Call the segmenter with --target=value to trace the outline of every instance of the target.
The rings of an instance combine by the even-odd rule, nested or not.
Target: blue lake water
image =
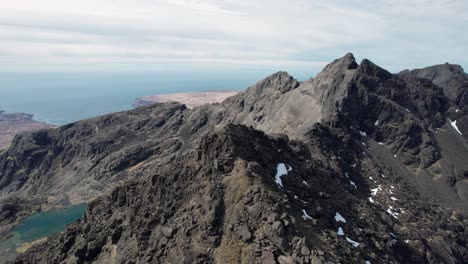
[[[233,74],[214,75],[190,73],[176,74],[141,73],[0,73],[0,109],[9,112],[25,112],[33,114],[35,120],[61,125],[82,119],[117,111],[131,109],[131,103],[138,97],[146,95],[196,91],[223,90],[242,90],[270,74],[269,72],[252,72],[248,74],[237,75]]]
[[[9,233],[13,236],[6,240],[0,242],[0,263],[7,261],[17,255],[16,248],[20,245],[24,243],[30,242],[59,233],[64,229],[66,225],[76,220],[82,216],[86,210],[87,204],[80,204],[82,205],[77,205],[64,209],[37,213],[30,216],[21,221],[22,222]]]

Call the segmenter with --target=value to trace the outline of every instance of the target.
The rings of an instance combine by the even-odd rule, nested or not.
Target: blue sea
[[[172,74],[154,73],[0,73],[0,109],[9,112],[24,112],[34,114],[34,120],[60,125],[108,113],[130,109],[133,100],[140,96],[181,92],[220,90],[243,90],[273,72],[261,72],[257,71],[239,74],[176,73]]]

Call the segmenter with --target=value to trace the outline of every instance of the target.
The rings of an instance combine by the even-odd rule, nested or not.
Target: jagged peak
[[[262,91],[266,88],[270,88],[282,92],[280,93],[285,93],[290,91],[298,87],[300,83],[285,71],[279,71],[275,73],[258,82],[254,87],[257,90]]]
[[[334,61],[328,64],[318,75],[323,74],[329,72],[335,72],[342,69],[348,70],[355,69],[359,66],[358,65],[353,54],[349,52],[342,57],[334,60]]]
[[[383,68],[379,66],[371,61],[367,59],[363,59],[359,65],[358,67],[358,71],[365,74],[377,76],[377,77],[385,79],[389,78],[393,75],[392,74]]]

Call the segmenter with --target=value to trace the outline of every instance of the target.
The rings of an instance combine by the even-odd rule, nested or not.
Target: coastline
[[[204,91],[202,92],[185,92],[181,93],[161,94],[145,96],[140,97],[134,100],[133,104],[132,104],[134,108],[152,105],[157,103],[172,102],[177,102],[185,105],[189,108],[194,108],[206,104],[210,104],[217,103],[221,102],[227,98],[235,95],[241,91]]]
[[[15,113],[11,113],[0,110],[0,151],[8,148],[12,141],[15,135],[25,132],[29,131],[33,131],[41,129],[55,127],[54,125],[48,123],[42,122],[37,121],[33,119],[33,114],[23,113],[19,112]]]

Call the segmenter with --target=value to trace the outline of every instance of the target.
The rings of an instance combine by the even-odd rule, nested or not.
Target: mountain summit
[[[326,66],[316,77],[300,83],[285,72],[278,72],[219,104],[207,105],[190,109],[178,103],[164,103],[80,121],[57,128],[19,135],[0,157],[0,195],[9,206],[2,206],[1,223],[14,223],[22,216],[40,207],[45,208],[67,203],[90,202],[86,214],[60,234],[18,256],[14,263],[322,263],[467,263],[468,165],[466,84],[468,77],[459,67],[444,65],[393,74],[367,60],[357,63],[351,52]]]

